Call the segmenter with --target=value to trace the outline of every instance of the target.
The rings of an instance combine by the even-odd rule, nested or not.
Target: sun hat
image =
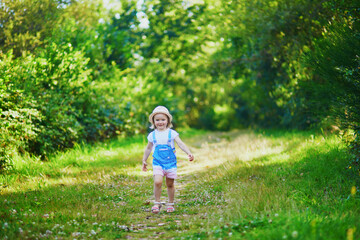
[[[149,121],[154,127],[153,117],[157,114],[161,113],[167,115],[169,119],[169,123],[168,123],[171,127],[172,117],[172,116],[167,108],[163,106],[157,106],[149,116]]]

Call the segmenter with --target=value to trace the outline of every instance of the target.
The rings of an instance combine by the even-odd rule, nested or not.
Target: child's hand
[[[194,156],[192,154],[188,154],[189,161],[193,161],[194,160]]]
[[[147,163],[143,162],[142,171],[146,172],[148,170],[147,167]]]

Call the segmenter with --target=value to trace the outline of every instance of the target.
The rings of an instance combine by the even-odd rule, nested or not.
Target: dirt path
[[[147,195],[141,212],[132,214],[131,231],[127,234],[126,238],[131,239],[155,239],[159,238],[163,239],[175,237],[177,233],[182,233],[186,232],[193,233],[195,228],[198,231],[208,224],[208,217],[218,211],[221,205],[226,204],[222,193],[214,190],[211,171],[215,170],[219,167],[231,167],[231,162],[236,160],[247,161],[248,152],[251,151],[254,157],[254,150],[257,155],[264,155],[262,149],[266,147],[267,143],[258,139],[253,135],[238,131],[226,133],[214,133],[205,137],[203,136],[187,139],[187,145],[191,147],[196,159],[194,162],[188,162],[184,154],[178,151],[178,169],[179,177],[176,181],[175,206],[177,210],[173,213],[166,213],[164,205],[159,214],[152,214],[150,211],[154,198],[152,194]],[[161,200],[163,203],[167,202],[167,195],[166,188],[163,184]],[[152,183],[151,175],[146,179]],[[274,153],[281,150],[274,148]]]

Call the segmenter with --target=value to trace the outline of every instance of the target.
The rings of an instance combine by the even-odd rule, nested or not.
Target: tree
[[[56,0],[49,0],[37,1],[25,0],[23,1],[1,1],[3,2],[0,6],[0,51],[5,52],[12,50],[15,57],[19,57],[25,54],[34,52],[38,48],[44,47],[47,43],[46,39],[50,38],[52,33],[51,29],[55,26],[56,20],[63,10],[58,6],[66,1]]]

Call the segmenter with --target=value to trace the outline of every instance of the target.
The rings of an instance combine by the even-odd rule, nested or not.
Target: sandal
[[[168,203],[166,204],[167,206],[167,212],[170,213],[175,211],[174,204],[175,203]]]
[[[154,206],[151,208],[151,212],[156,214],[160,212],[161,206],[161,202],[154,202]]]

